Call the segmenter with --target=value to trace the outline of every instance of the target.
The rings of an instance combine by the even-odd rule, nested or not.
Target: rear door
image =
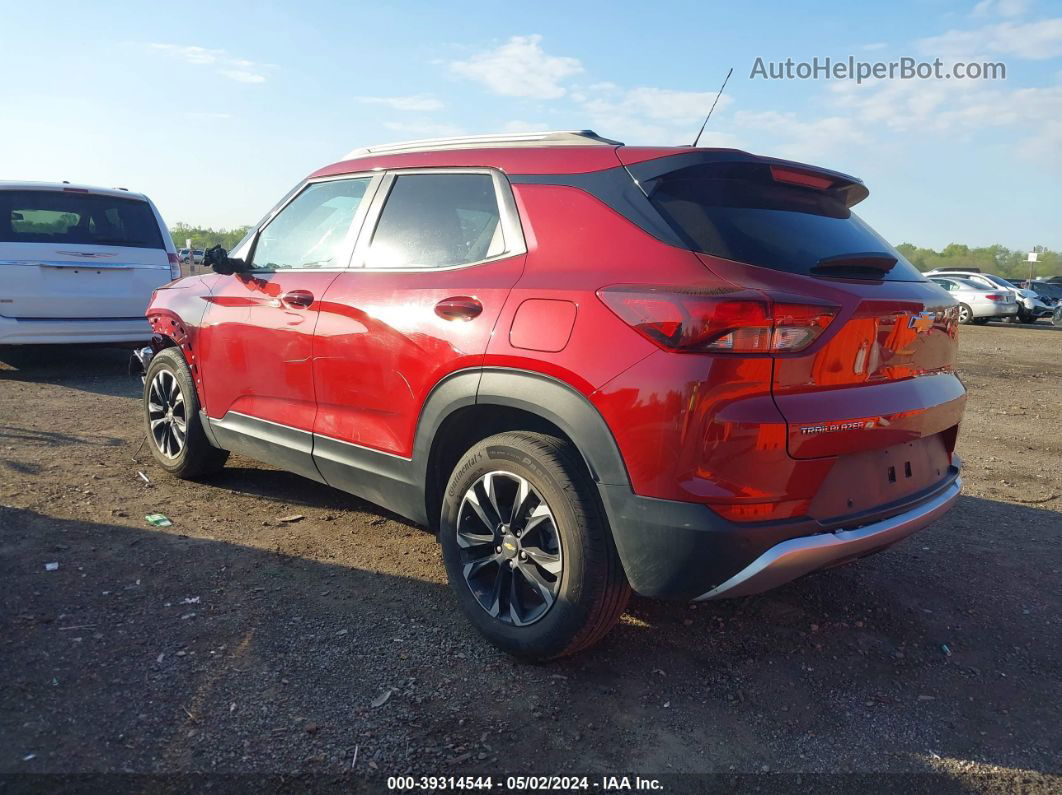
[[[393,172],[385,176],[349,271],[340,274],[324,296],[314,345],[314,380],[318,403],[314,452],[319,469],[329,483],[362,493],[351,465],[364,458],[358,448],[409,458],[418,415],[431,389],[450,372],[480,365],[489,339],[505,299],[522,272],[525,248],[509,184],[500,174],[484,169],[434,169]]]
[[[79,188],[0,190],[0,315],[15,318],[142,318],[153,290],[171,279],[168,245],[153,208],[145,199],[92,192]]]
[[[804,351],[773,356],[772,395],[788,426],[787,448],[792,458],[820,458],[861,454],[901,446],[916,448],[901,463],[901,475],[909,491],[940,479],[947,467],[953,431],[961,415],[965,392],[954,372],[956,349],[955,300],[938,286],[927,281],[907,260],[853,213],[849,206],[866,192],[841,175],[800,166],[734,162],[699,165],[672,172],[647,185],[651,201],[683,235],[713,272],[740,287],[758,289],[780,302],[817,302],[833,308],[833,319],[818,339]],[[912,463],[906,476],[904,463]]]

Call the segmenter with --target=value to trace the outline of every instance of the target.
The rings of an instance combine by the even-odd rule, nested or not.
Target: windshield
[[[646,187],[650,200],[665,218],[697,251],[736,261],[799,274],[828,275],[896,281],[923,281],[918,270],[846,206],[843,195],[832,191],[775,181],[768,165],[746,163],[711,163],[680,169],[653,180]],[[885,262],[888,269],[826,266],[823,260],[841,260],[853,254],[870,255],[878,262]]]
[[[1001,287],[1011,290],[1015,289],[1015,286],[1000,277],[988,274],[984,274],[984,278]]]
[[[29,243],[45,243],[63,245],[104,245],[163,249],[164,245],[158,223],[149,205],[144,200],[63,190],[15,190],[0,192],[0,242]]]

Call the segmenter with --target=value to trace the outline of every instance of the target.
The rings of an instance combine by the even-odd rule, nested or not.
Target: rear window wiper
[[[854,278],[869,278],[874,279],[881,278],[899,262],[896,257],[884,252],[858,252],[837,255],[821,258],[811,270],[813,274],[832,276],[846,276]]]

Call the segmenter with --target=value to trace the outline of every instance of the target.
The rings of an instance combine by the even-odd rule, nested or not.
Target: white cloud
[[[638,87],[627,90],[617,97],[603,97],[588,100],[585,104],[586,110],[593,114],[603,115],[610,114],[620,114],[666,122],[687,122],[704,118],[715,98],[715,92],[692,92],[646,87]],[[720,111],[732,102],[732,98],[723,94],[715,110]]]
[[[916,43],[920,51],[930,56],[963,58],[980,57],[987,55],[1008,55],[1018,58],[1040,60],[1062,56],[1062,17],[1021,24],[1006,22],[969,30],[951,30],[939,35],[921,39]]]
[[[391,131],[413,140],[428,138],[461,136],[465,134],[463,129],[455,125],[446,123],[424,122],[386,122],[383,127]]]
[[[1028,159],[1036,161],[1057,172],[1062,171],[1062,161],[1059,157],[1059,153],[1062,149],[1062,120],[1052,119],[1039,124],[1033,128],[1031,135],[1020,142],[1017,148],[1019,155]]]
[[[505,123],[501,129],[505,132],[513,133],[534,132],[539,132],[549,130],[551,126],[542,122],[531,122],[519,120],[512,120]]]
[[[428,95],[417,95],[382,97],[363,96],[355,98],[360,102],[368,104],[380,104],[395,110],[405,111],[428,112],[444,109],[444,103],[438,99]]]
[[[218,73],[228,78],[237,82],[257,84],[255,83],[262,83],[266,81],[266,77],[259,73],[243,69],[221,69]]]
[[[972,16],[977,17],[999,16],[1008,17],[1018,16],[1024,13],[1028,8],[1029,4],[1028,0],[981,0],[973,9]]]
[[[794,113],[783,113],[775,111],[738,111],[734,116],[734,127],[761,138],[765,132],[778,142],[770,154],[798,160],[815,160],[833,156],[840,147],[868,144],[869,136],[853,119],[842,116],[827,116],[810,121],[802,120]]]
[[[581,102],[583,112],[591,121],[596,131],[608,137],[617,137],[628,143],[636,142],[658,144],[691,143],[715,98],[715,92],[693,92],[647,87],[639,87],[622,90],[612,84],[596,84],[588,89],[598,88],[597,96],[587,98]],[[716,107],[716,113],[728,106],[733,100],[724,94]],[[734,145],[730,142],[707,145]]]
[[[963,80],[907,81],[894,80],[861,85],[846,83],[836,85],[833,92],[836,106],[850,111],[854,122],[874,127],[906,132],[928,132],[969,136],[984,128],[1018,125],[1032,132],[1037,125],[1062,118],[1062,85],[1039,88],[1008,89],[995,84]]]
[[[269,64],[261,64],[245,59],[234,57],[221,49],[209,49],[193,45],[181,45],[162,43],[151,43],[146,45],[151,49],[197,66],[214,66],[218,74],[236,82],[254,84],[267,82],[266,72],[274,67]]]
[[[540,46],[542,36],[537,35],[513,36],[505,43],[494,49],[477,54],[466,60],[452,61],[449,66],[455,74],[481,83],[495,93],[507,96],[553,99],[565,96],[566,90],[562,84],[564,80],[583,71],[582,65],[577,58],[549,55]]]

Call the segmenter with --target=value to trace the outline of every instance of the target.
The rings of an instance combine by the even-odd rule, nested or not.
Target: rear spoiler
[[[792,161],[754,155],[739,150],[725,149],[700,149],[655,158],[625,165],[626,169],[640,185],[671,172],[693,166],[718,163],[742,163],[763,165],[769,167],[772,176],[776,181],[829,191],[841,197],[849,208],[869,197],[869,191],[860,179],[843,173]],[[623,162],[623,147],[616,151]]]

